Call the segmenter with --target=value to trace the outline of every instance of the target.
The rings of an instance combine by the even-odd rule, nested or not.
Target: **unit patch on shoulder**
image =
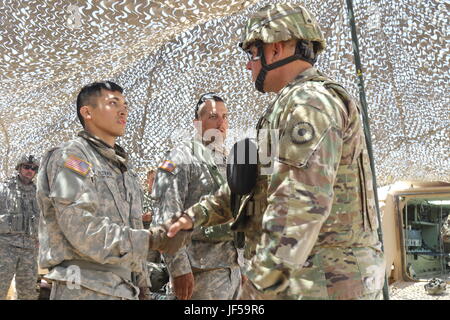
[[[171,173],[172,172],[175,170],[176,165],[172,162],[168,160],[166,160],[158,167],[163,170]]]
[[[314,128],[313,127],[310,123],[306,122],[298,122],[292,129],[291,134],[291,138],[294,143],[298,144],[302,144],[306,143],[310,141],[314,138],[315,132]]]
[[[70,155],[67,159],[64,164],[65,167],[82,175],[82,176],[86,176],[89,172],[92,166],[91,164],[85,161],[80,159],[73,155]]]

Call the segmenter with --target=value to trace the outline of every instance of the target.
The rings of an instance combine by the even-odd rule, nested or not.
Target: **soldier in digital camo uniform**
[[[223,148],[223,144],[228,128],[228,113],[223,99],[212,93],[202,95],[197,104],[194,121],[197,131],[196,136],[190,141],[183,141],[171,151],[159,167],[155,183],[155,193],[158,197],[157,219],[164,221],[179,211],[185,210],[200,200],[202,196],[215,193],[225,181],[225,154]],[[194,229],[192,236],[192,242],[186,247],[181,249],[174,255],[164,254],[164,259],[171,277],[172,287],[178,299],[209,300],[219,299],[223,300],[236,299],[240,288],[241,274],[238,262],[238,251],[235,246],[229,224],[212,227]]]
[[[245,233],[246,243],[245,257],[252,260],[246,274],[250,280],[243,287],[242,299],[381,299],[385,275],[383,252],[377,234],[378,220],[376,215],[370,168],[358,104],[342,86],[325,76],[313,67],[317,57],[325,48],[325,41],[314,17],[303,7],[287,4],[276,4],[263,7],[247,22],[241,47],[248,53],[250,60],[247,65],[257,89],[263,92],[276,92],[278,95],[257,123],[259,155],[262,159],[269,150],[276,149],[268,169],[259,163],[256,184],[251,193],[243,197],[234,228]],[[232,216],[229,207],[230,191],[225,185],[217,193],[188,209],[169,230],[169,236],[175,234],[179,228],[190,228],[193,220],[195,226],[228,222]],[[275,138],[268,135],[275,132]]]
[[[35,177],[40,162],[32,155],[24,155],[20,159],[16,166],[18,174],[7,181],[0,184],[0,299],[5,299],[12,280],[15,274],[15,281],[18,299],[36,300],[38,296],[37,288],[38,268],[37,262],[38,230],[39,209],[36,200],[36,187],[32,179]]]
[[[142,191],[136,175],[131,170],[126,152],[115,143],[116,138],[124,134],[128,113],[128,107],[121,87],[114,83],[107,81],[87,85],[80,92],[77,99],[77,114],[85,130],[80,132],[76,138],[48,151],[43,158],[37,184],[37,196],[42,215],[40,219],[39,230],[40,249],[39,256],[41,267],[50,269],[46,277],[53,282],[50,300],[93,300],[146,299],[148,292],[148,277],[145,264],[149,250],[156,250],[174,252],[184,243],[184,235],[174,241],[168,240],[164,227],[153,227],[148,230],[143,229],[142,220]]]
[[[174,300],[175,296],[171,294],[170,295],[169,276],[166,266],[162,260],[161,254],[157,251],[151,250],[150,251],[147,257],[147,267],[151,286],[150,289],[150,300]],[[152,195],[152,193],[157,167],[151,167],[147,173],[147,177],[145,182],[146,190],[144,193],[144,209],[143,222],[144,228],[148,229],[153,221],[153,217],[156,213],[157,209],[157,201]]]

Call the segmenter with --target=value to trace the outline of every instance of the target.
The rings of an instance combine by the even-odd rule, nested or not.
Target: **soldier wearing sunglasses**
[[[37,299],[38,295],[36,288],[37,275],[38,268],[37,264],[38,224],[39,212],[36,200],[36,188],[33,179],[38,169],[38,160],[32,155],[24,155],[19,160],[16,166],[17,174],[6,182],[0,185],[0,299],[5,299],[12,280],[15,274],[16,289],[19,299],[33,300]]]
[[[228,111],[223,100],[216,94],[211,92],[202,95],[198,101],[194,110],[194,126],[196,130],[196,136],[190,140],[179,143],[166,157],[158,169],[153,194],[158,204],[155,216],[155,220],[165,221],[175,213],[188,208],[206,195],[213,194],[225,181],[225,167],[223,143],[228,129]],[[191,243],[174,254],[164,254],[164,260],[171,277],[173,290],[177,298],[183,300],[228,300],[236,298],[240,287],[241,277],[240,268],[238,262],[238,253],[228,223],[214,227],[198,228],[193,231]]]

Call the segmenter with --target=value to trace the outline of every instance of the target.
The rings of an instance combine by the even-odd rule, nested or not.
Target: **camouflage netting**
[[[270,1],[205,0],[123,1],[106,0],[72,1],[61,0],[29,1],[1,0],[0,5],[0,81],[1,85],[0,106],[0,180],[10,175],[20,154],[25,152],[40,155],[47,149],[73,137],[81,127],[76,117],[75,106],[76,95],[82,86],[93,81],[110,79],[123,86],[132,108],[126,135],[118,141],[130,152],[132,159],[142,178],[148,166],[157,165],[171,145],[171,138],[184,131],[192,132],[193,106],[202,92],[215,91],[224,97],[231,113],[230,127],[236,132],[253,128],[272,95],[262,95],[254,90],[249,72],[245,70],[246,57],[238,48],[243,25],[249,15]],[[383,185],[399,180],[450,181],[449,135],[449,4],[439,0],[360,0],[354,2],[373,140],[378,184]],[[330,76],[341,82],[357,97],[357,89],[351,39],[345,0],[306,0],[297,2],[310,9],[321,25],[327,39],[328,49],[319,59],[318,67]]]

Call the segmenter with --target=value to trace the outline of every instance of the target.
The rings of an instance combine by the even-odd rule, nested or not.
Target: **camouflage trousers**
[[[0,299],[6,299],[7,294],[13,278],[15,274],[15,282],[18,300],[37,300],[38,296],[37,285],[38,274],[37,255],[37,248],[28,249],[12,246],[8,244],[0,243]]]
[[[239,297],[239,300],[290,300],[294,298],[282,293],[278,294],[274,294],[269,292],[263,292],[259,290],[252,284],[249,279],[243,286],[242,291]],[[352,300],[383,300],[383,290],[378,290],[378,291],[358,297],[351,299]]]
[[[81,286],[77,288],[69,288],[64,282],[58,281],[52,281],[52,288],[50,296],[50,300],[125,300],[123,298],[108,295],[97,292],[86,288]]]
[[[241,273],[240,268],[238,266],[230,268],[224,268],[194,273],[194,291],[191,300],[236,300],[239,293],[241,285]]]
[[[378,299],[383,288],[385,277],[385,266],[383,254],[380,250],[370,247],[351,247],[345,248],[323,247],[308,258],[302,268],[290,270],[289,283],[260,292],[250,281],[244,285],[242,299],[313,300],[353,300]],[[274,293],[270,289],[279,290]]]
[[[384,299],[383,292],[384,291],[380,290],[379,291],[359,297],[353,300],[382,300]]]

